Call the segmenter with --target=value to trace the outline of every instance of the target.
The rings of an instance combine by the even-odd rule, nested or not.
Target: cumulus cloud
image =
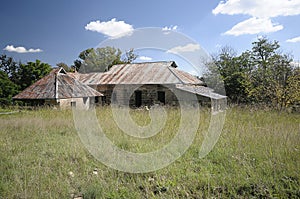
[[[297,62],[298,61],[294,61],[290,63],[293,67],[300,67],[300,62],[299,61]]]
[[[96,21],[92,21],[85,26],[85,29],[88,30],[98,32],[110,37],[117,37],[126,35],[132,33],[134,29],[132,25],[128,24],[123,21],[117,21],[116,18],[114,18],[109,21],[105,22],[101,22],[98,20]]]
[[[178,54],[182,52],[192,52],[198,50],[200,50],[200,48],[199,44],[197,44],[189,43],[189,44],[182,46],[177,46],[168,50],[167,53],[171,53]]]
[[[15,47],[12,45],[7,45],[3,50],[9,51],[9,52],[24,53],[35,53],[42,52],[42,50],[40,49],[33,49],[31,48],[27,50],[26,48],[21,46],[17,47]]]
[[[142,61],[150,61],[153,59],[151,57],[143,56],[139,56],[138,59]]]
[[[244,21],[237,24],[231,29],[224,33],[227,35],[232,35],[237,36],[245,34],[249,34],[268,33],[275,32],[283,29],[283,27],[284,26],[273,23],[272,22],[270,19],[262,18],[258,18],[254,17]]]
[[[214,15],[221,14],[225,14],[232,15],[241,14],[248,15],[261,18],[269,18],[281,16],[288,16],[299,15],[300,13],[300,1],[298,0],[275,0],[277,1],[271,0],[228,0],[226,1],[221,1],[216,8],[212,11]]]
[[[292,38],[285,41],[288,42],[293,43],[300,42],[300,36],[298,37]]]
[[[171,31],[171,30],[175,31],[179,28],[178,27],[177,25],[173,26],[168,26],[170,27],[166,26],[161,29],[164,31]]]
[[[222,14],[231,15],[235,15],[239,14],[252,16],[251,18],[238,24],[230,30],[225,33],[228,34],[237,35],[246,34],[252,34],[274,32],[283,29],[282,25],[272,23],[270,19],[275,17],[282,16],[292,16],[300,14],[300,0],[275,0],[277,1],[271,0],[228,0],[226,1],[221,1],[216,8],[211,11],[215,15]],[[246,24],[256,24],[260,27],[255,27],[254,30],[249,30],[249,27],[246,26]],[[267,27],[258,24],[259,21],[263,22],[264,25],[267,25]],[[243,26],[246,30],[242,29]]]

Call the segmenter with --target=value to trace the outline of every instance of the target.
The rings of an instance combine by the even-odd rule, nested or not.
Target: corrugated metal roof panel
[[[228,97],[221,95],[214,92],[213,89],[207,87],[195,85],[176,85],[176,88],[181,90],[185,91],[199,95],[214,99],[218,100],[219,99],[224,99]]]
[[[66,73],[63,69],[59,68],[51,70],[50,74],[39,80],[32,85],[28,87],[23,91],[17,95],[12,98],[15,99],[58,99],[82,97],[102,96],[102,94],[88,86],[79,82],[79,81],[68,75]]]
[[[176,66],[175,62],[172,61],[168,62],[156,62],[138,63],[126,64],[114,65],[108,72],[100,73],[95,73],[81,74],[77,75],[80,81],[85,84],[89,85],[112,84],[177,84],[181,83],[188,84],[203,84],[203,82],[197,78],[190,74],[175,68]]]
[[[67,75],[61,74],[57,76],[58,90],[58,97],[59,99],[64,98],[70,98],[85,97],[102,96],[102,94],[88,86],[81,83],[77,80]]]

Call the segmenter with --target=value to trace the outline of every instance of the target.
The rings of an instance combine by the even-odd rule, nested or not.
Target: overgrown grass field
[[[291,114],[268,111],[235,108],[227,110],[225,125],[219,140],[212,151],[205,158],[199,159],[199,152],[203,139],[203,133],[207,130],[210,119],[210,111],[205,109],[201,110],[200,125],[194,142],[184,155],[169,166],[158,171],[141,174],[132,174],[114,170],[102,164],[91,156],[81,142],[75,128],[71,110],[56,110],[44,109],[32,111],[25,111],[9,114],[0,115],[0,198],[74,198],[80,196],[84,198],[300,198],[300,115],[296,113]],[[115,145],[126,150],[136,152],[145,152],[160,148],[170,141],[177,130],[180,118],[178,109],[174,108],[167,109],[168,119],[164,128],[161,133],[144,141],[123,134],[114,122],[110,108],[101,106],[97,111],[98,119],[105,132]],[[151,121],[147,110],[131,110],[131,116],[139,125],[146,125]]]

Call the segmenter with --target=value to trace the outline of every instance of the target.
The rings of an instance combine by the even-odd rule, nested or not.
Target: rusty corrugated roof
[[[225,99],[228,97],[215,93],[213,89],[207,87],[196,85],[185,85],[179,84],[175,86],[177,89],[192,93],[203,96],[213,99]]]
[[[89,85],[117,84],[192,84],[203,85],[203,82],[194,76],[190,74],[180,70],[175,67],[177,67],[174,61],[169,61],[167,62],[154,62],[138,63],[124,64],[114,65],[109,71],[105,72],[81,74],[80,73],[72,74],[77,78],[83,83]]]
[[[50,74],[39,80],[33,84],[17,95],[12,98],[15,99],[61,99],[72,98],[83,97],[102,96],[102,94],[88,86],[78,81],[74,78],[70,76],[61,68],[54,68],[50,73]]]

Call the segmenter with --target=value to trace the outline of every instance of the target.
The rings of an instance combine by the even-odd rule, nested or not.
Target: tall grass
[[[199,151],[203,138],[203,132],[207,131],[210,115],[209,110],[202,109],[199,128],[196,138],[189,149],[182,157],[166,168],[153,172],[142,174],[133,174],[117,171],[105,166],[93,158],[83,146],[75,129],[71,110],[54,110],[44,109],[32,111],[25,111],[8,115],[0,115],[0,198],[72,198],[76,196],[82,196],[86,198],[259,198],[300,198],[300,176],[299,172],[300,162],[300,115],[256,110],[234,108],[227,111],[226,121],[222,133],[216,146],[205,158],[199,159]],[[145,152],[157,149],[163,146],[171,140],[177,128],[180,117],[178,109],[167,109],[168,120],[162,132],[146,141],[142,141],[124,134],[117,126],[113,120],[111,110],[106,107],[99,107],[97,111],[98,119],[105,132],[114,144],[125,150],[136,152]],[[132,110],[131,115],[134,120],[141,125],[147,125],[150,121],[147,110]]]

